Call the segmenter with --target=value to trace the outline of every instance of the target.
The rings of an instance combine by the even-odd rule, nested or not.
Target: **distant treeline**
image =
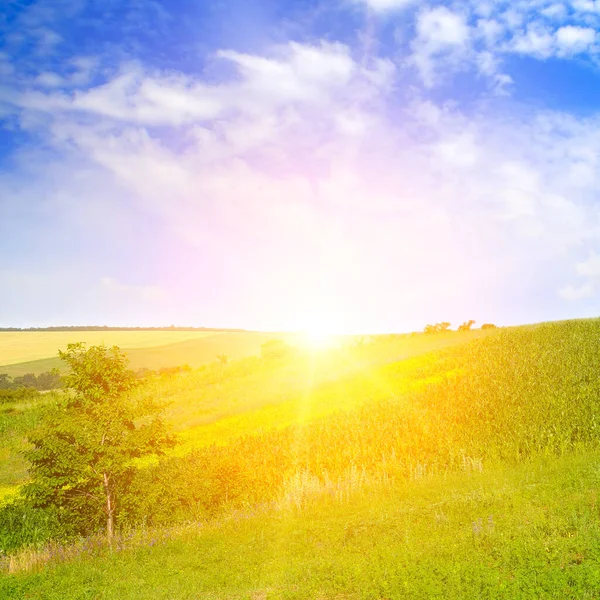
[[[11,377],[7,374],[0,373],[0,390],[21,390],[25,388],[40,391],[55,390],[63,387],[62,378],[60,372],[56,369],[35,375],[34,373],[27,373],[22,376]],[[141,368],[133,372],[137,379],[147,379],[153,377],[164,377],[176,375],[187,372],[192,370],[190,366],[186,364],[181,366],[167,367],[163,367],[157,370],[145,368]]]
[[[38,374],[31,373],[27,373],[21,376],[11,377],[7,374],[0,373],[0,390],[14,390],[24,388],[28,388],[43,391],[47,390],[58,389],[62,387],[62,382],[60,374],[56,369]]]
[[[121,327],[99,326],[52,326],[50,327],[34,327],[28,328],[6,327],[0,327],[0,332],[12,332],[23,331],[46,332],[97,331],[203,331],[226,332],[249,332],[245,329],[225,328],[191,327],[178,327],[174,326],[162,327]]]

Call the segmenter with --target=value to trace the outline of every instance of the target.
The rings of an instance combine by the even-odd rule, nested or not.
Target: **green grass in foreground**
[[[365,485],[344,501],[323,494],[308,500],[302,508],[264,509],[160,536],[157,531],[155,544],[118,551],[105,550],[48,568],[43,572],[0,577],[0,598],[11,599],[78,600],[98,598],[105,600],[279,599],[290,598],[446,599],[597,598],[600,587],[600,452],[528,461],[516,467],[496,466],[482,472],[457,473],[387,486]]]

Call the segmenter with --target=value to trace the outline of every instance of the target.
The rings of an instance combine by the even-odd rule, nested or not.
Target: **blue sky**
[[[93,2],[86,0],[6,1],[0,9],[0,326],[38,326],[64,324],[183,325],[374,332],[420,329],[427,323],[446,319],[456,324],[468,319],[508,324],[599,315],[600,283],[600,68],[600,0],[569,0],[419,2],[415,0],[256,0]]]

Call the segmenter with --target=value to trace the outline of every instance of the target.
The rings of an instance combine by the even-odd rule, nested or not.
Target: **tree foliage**
[[[30,463],[31,483],[26,486],[25,494],[34,507],[55,506],[77,533],[88,532],[105,522],[107,537],[112,537],[118,515],[120,494],[126,489],[134,471],[132,460],[143,456],[164,454],[164,450],[176,442],[169,433],[161,416],[163,405],[143,395],[130,393],[140,384],[134,373],[127,368],[128,360],[118,347],[93,346],[88,348],[82,343],[68,345],[67,350],[58,354],[71,370],[65,378],[66,393],[61,401],[47,410],[40,427],[29,434],[29,441],[33,447],[25,453]]]
[[[430,324],[426,325],[424,332],[428,334],[439,333],[443,333],[448,331],[451,324],[450,322],[441,322],[434,325]]]

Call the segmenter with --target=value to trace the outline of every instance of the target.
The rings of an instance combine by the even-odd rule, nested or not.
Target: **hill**
[[[593,597],[598,585],[597,516],[600,392],[597,354],[600,320],[555,323],[497,331],[382,338],[318,354],[303,352],[279,359],[246,358],[226,364],[213,364],[179,375],[153,378],[139,394],[160,395],[171,402],[166,416],[183,441],[178,450],[158,464],[142,463],[121,508],[122,538],[111,550],[98,541],[47,547],[40,536],[37,550],[17,554],[5,565],[15,572],[0,584],[7,597],[52,597],[52,590],[73,590],[73,598],[102,592],[105,597],[149,597],[159,588],[165,597],[250,598],[434,598]],[[55,564],[38,575],[26,573],[32,565]]]
[[[195,367],[215,360],[218,354],[225,354],[232,358],[239,358],[260,353],[260,344],[279,335],[275,334],[251,332],[177,331],[75,331],[36,331],[0,332],[0,373],[6,373],[12,377],[32,373],[37,374],[63,366],[57,355],[59,349],[65,349],[68,343],[85,342],[91,345],[104,344],[108,346],[116,345],[124,349],[130,358],[132,369],[147,368],[154,369],[177,366],[185,364]]]

